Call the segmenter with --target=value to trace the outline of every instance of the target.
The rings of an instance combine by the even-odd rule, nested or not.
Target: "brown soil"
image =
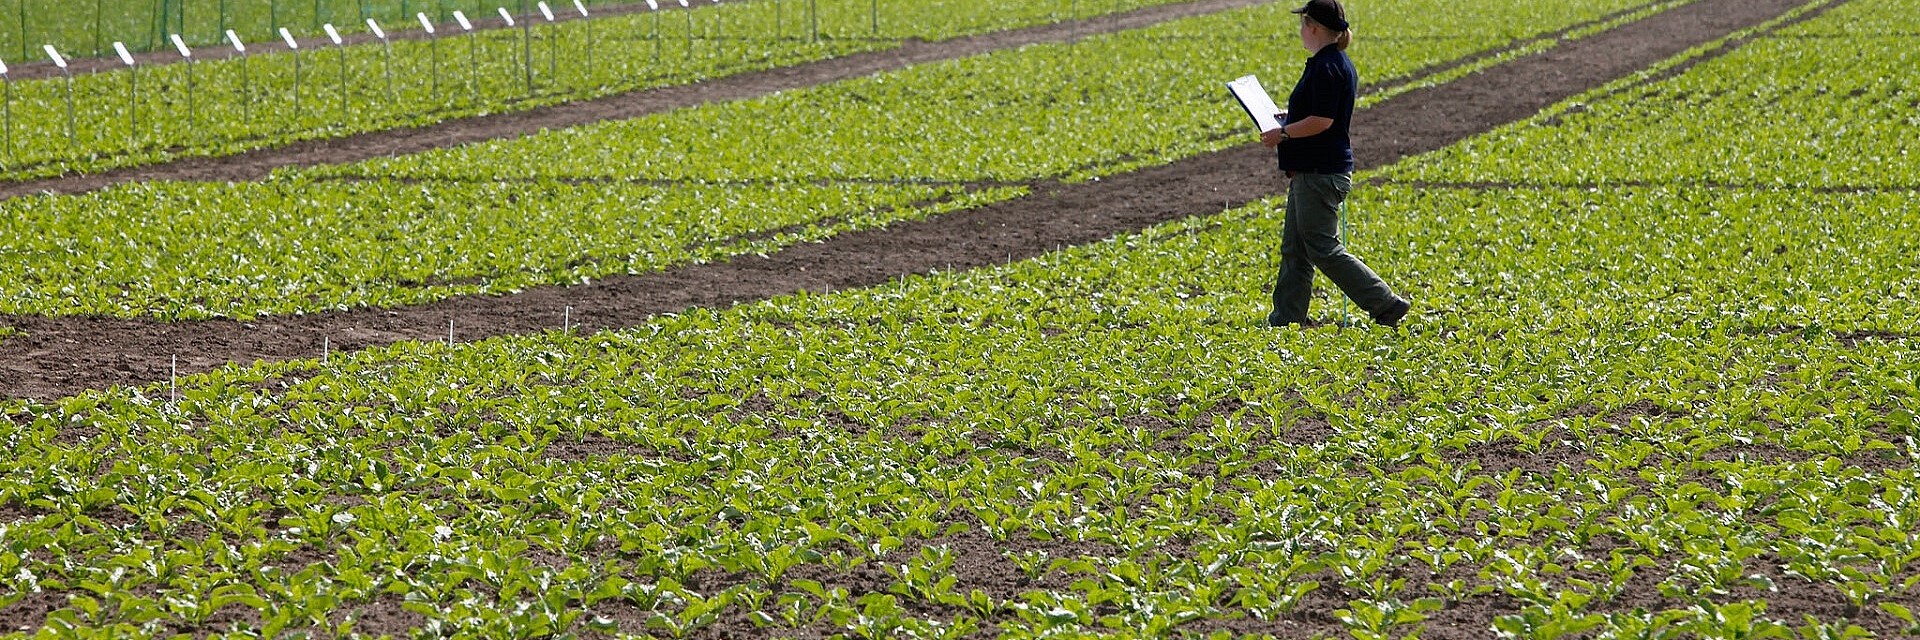
[[[1171,20],[1259,4],[1261,0],[1198,0],[1082,20],[1062,22],[937,42],[909,41],[897,49],[852,55],[769,70],[747,73],[689,85],[670,86],[522,111],[448,120],[422,127],[369,132],[334,139],[309,141],[225,156],[188,158],[162,164],[124,168],[99,173],[0,183],[0,199],[40,193],[79,193],[131,182],[159,180],[246,181],[262,179],[281,167],[350,163],[378,157],[419,152],[467,143],[516,137],[603,121],[629,119],[707,103],[746,99],[923,64],[1039,43],[1068,41],[1099,34],[1144,27]]]
[[[723,263],[684,266],[654,274],[610,278],[583,286],[534,288],[514,295],[464,297],[406,308],[362,310],[250,321],[165,323],[148,320],[16,317],[6,320],[26,334],[0,341],[0,387],[8,397],[48,398],[106,386],[166,381],[170,356],[179,354],[182,373],[205,371],[230,363],[312,357],[320,353],[323,336],[338,350],[354,350],[406,340],[445,340],[450,319],[458,341],[559,328],[563,308],[572,307],[574,323],[589,331],[637,326],[656,314],[696,307],[720,307],[802,291],[819,292],[871,286],[907,273],[972,268],[1018,260],[1184,217],[1210,214],[1275,194],[1280,189],[1267,149],[1252,144],[1081,184],[1040,184],[1031,196],[982,208],[840,236],[768,255],[742,257]],[[1757,25],[1801,4],[1795,0],[1700,0],[1624,30],[1609,31],[1505,63],[1461,80],[1405,93],[1356,114],[1355,142],[1362,168],[1382,166],[1494,128],[1733,31]],[[725,99],[741,92],[809,84],[911,62],[918,56],[950,57],[1004,45],[1049,29],[1071,33],[1085,24],[1001,34],[867,57],[866,63],[786,69],[706,87],[663,90],[693,101]],[[362,158],[381,140],[392,144],[380,153],[420,150],[462,141],[461,134],[433,129],[335,141]],[[610,100],[518,115],[498,126],[510,129],[563,111],[573,118],[553,126],[634,115]],[[316,158],[243,156],[266,166],[245,165],[239,157],[207,162],[232,164],[229,170],[256,177],[278,163],[336,161]],[[1195,12],[1237,1],[1221,0],[1166,9]],[[1109,24],[1146,21],[1156,14],[1136,11]]]

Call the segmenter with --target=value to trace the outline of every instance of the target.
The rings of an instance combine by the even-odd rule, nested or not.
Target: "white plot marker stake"
[[[367,18],[366,23],[370,31],[383,43],[383,73],[387,95],[390,103],[394,99],[391,68],[391,44],[386,34],[379,24],[372,18]]]
[[[11,87],[9,71],[4,61],[0,59],[0,85],[4,85],[4,99],[0,108],[4,110],[4,132],[6,152],[9,157],[13,156],[11,105]]]
[[[171,357],[170,374],[170,384],[169,405],[177,404],[178,393],[177,392],[177,363],[178,359],[176,354]]]
[[[139,106],[137,86],[138,70],[136,63],[123,42],[115,41],[112,46],[129,72],[128,112],[130,129],[129,138],[137,142],[139,125]]]
[[[593,51],[594,47],[593,28],[593,22],[590,18],[590,15],[582,0],[573,0],[574,7],[584,24],[586,45],[585,49],[586,61],[586,69],[589,74],[593,68]]]
[[[713,21],[712,53],[716,58],[720,54],[725,38],[725,26],[722,14],[715,11],[712,17]],[[712,0],[715,5],[720,4],[721,0]]]
[[[330,354],[330,337],[326,336],[323,336],[323,348],[322,361],[323,365],[329,364]]]
[[[552,29],[549,26],[549,82],[557,83],[557,34],[551,33]],[[538,10],[549,25],[555,21],[555,16],[545,0],[540,0],[537,4]]]
[[[531,95],[534,91],[532,72],[531,49],[531,28],[532,22],[529,18],[521,25],[523,32],[523,65],[527,92]],[[513,15],[503,6],[496,9],[508,27],[516,26]]]
[[[189,109],[189,130],[197,133],[197,106],[194,62],[191,51],[179,34],[170,34],[170,39],[186,63],[188,105]]]
[[[300,119],[302,103],[300,99],[301,81],[300,52],[298,42],[286,27],[280,27],[279,32],[286,44],[292,52],[294,61],[294,87],[293,102],[295,108],[293,118],[296,125]]]
[[[457,22],[466,34],[469,43],[470,63],[469,85],[476,103],[478,102],[479,83],[477,65],[477,44],[471,23],[462,11],[456,10],[452,13]]]
[[[677,0],[683,11],[687,19],[686,34],[686,44],[685,57],[691,58],[694,45],[694,17],[689,5],[688,0]]]
[[[437,51],[437,40],[435,27],[423,11],[415,15],[427,35],[429,43],[431,63],[431,96],[437,99],[440,80],[439,65],[439,59]]]
[[[454,346],[454,321],[450,316],[448,323],[447,346],[450,348]]]
[[[570,320],[571,310],[571,306],[565,306],[563,310],[563,333],[571,333],[571,325]]]
[[[75,144],[77,139],[77,127],[73,97],[72,76],[66,60],[53,45],[48,44],[42,46],[49,58],[61,71],[65,80],[65,98],[67,113],[67,131],[70,144]]]
[[[662,41],[661,26],[662,16],[660,12],[660,8],[656,0],[647,0],[647,5],[653,16],[653,31],[652,38],[655,44],[655,50],[654,57],[656,64],[661,57],[663,45]]]
[[[246,47],[243,42],[234,30],[228,28],[226,35],[229,42],[240,57],[241,89],[243,101],[243,114],[247,123],[251,124],[251,107],[253,100],[253,92],[250,82],[250,75],[249,64]]]
[[[348,99],[348,80],[347,55],[342,37],[332,23],[327,23],[322,26],[326,34],[335,47],[339,62],[340,73],[338,86],[340,101],[341,120],[344,125],[348,117],[349,110]]]

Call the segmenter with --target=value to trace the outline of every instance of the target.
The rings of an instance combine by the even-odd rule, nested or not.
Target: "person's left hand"
[[[1283,141],[1282,133],[1280,128],[1261,133],[1261,142],[1266,146],[1271,147],[1275,147]]]

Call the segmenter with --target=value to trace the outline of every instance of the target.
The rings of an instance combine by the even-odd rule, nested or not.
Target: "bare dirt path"
[[[444,339],[451,318],[458,341],[557,328],[564,307],[572,306],[574,322],[588,331],[635,326],[656,314],[700,306],[718,307],[802,291],[818,292],[874,285],[906,273],[981,267],[1029,257],[1183,217],[1213,213],[1279,192],[1267,149],[1253,144],[1082,184],[1041,184],[1031,196],[987,207],[840,236],[762,257],[741,257],[725,263],[685,266],[655,274],[611,278],[583,286],[535,288],[515,295],[463,297],[415,307],[363,310],[246,322],[214,321],[169,324],[143,320],[15,318],[6,320],[26,334],[0,338],[0,388],[7,397],[54,397],[92,388],[166,380],[171,356],[179,355],[182,373],[208,370],[228,363],[318,356],[324,337],[338,350],[351,350],[401,341]],[[1398,95],[1356,115],[1355,143],[1362,168],[1378,167],[1526,117],[1558,101],[1620,78],[1691,48],[1779,16],[1802,4],[1802,0],[1701,0],[1637,23],[1507,62],[1459,80]],[[1811,18],[1843,0],[1828,0]]]
[[[602,121],[629,119],[707,103],[746,99],[933,62],[955,59],[1033,44],[1065,41],[1259,4],[1271,0],[1198,0],[1076,20],[936,42],[911,41],[893,50],[857,54],[768,70],[734,75],[698,83],[651,89],[515,112],[449,120],[427,126],[376,131],[325,140],[308,141],[225,156],[185,158],[172,162],[51,178],[0,183],[0,199],[44,192],[79,193],[130,182],[161,180],[244,181],[262,179],[281,167],[350,163],[377,157],[418,152],[475,142],[511,138]]]

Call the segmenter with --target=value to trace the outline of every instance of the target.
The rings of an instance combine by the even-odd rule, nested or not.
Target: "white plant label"
[[[537,5],[542,15],[546,21],[551,22],[555,21],[555,17],[547,4],[544,0],[541,0]]]
[[[417,13],[417,17],[420,23],[427,34],[432,35],[436,32],[433,24],[424,13]]]
[[[589,15],[588,11],[581,0],[573,0],[573,3],[577,11],[581,17],[588,17]]]
[[[649,7],[650,11],[656,11],[660,8],[655,0],[647,0],[647,4]]]
[[[54,62],[57,67],[64,70],[68,66],[66,61],[62,55],[55,49],[52,44],[43,45],[44,50],[48,55],[50,60]]]
[[[291,33],[286,27],[281,27],[278,31],[291,50],[298,50],[299,46],[297,41]]]
[[[8,69],[4,61],[5,60],[0,60],[0,76],[8,75]]]
[[[499,7],[498,10],[499,14],[500,14],[508,27],[514,26],[516,25],[512,16],[505,7]]]
[[[370,18],[366,22],[371,32],[379,39],[384,41],[388,38],[380,26],[374,19]]]
[[[237,52],[244,54],[246,51],[245,45],[234,30],[230,29],[225,32],[228,39]]]
[[[452,13],[461,28],[467,31],[472,31],[472,25],[465,15],[460,11],[457,10]]]
[[[680,6],[684,8],[688,8],[690,6],[687,0],[678,0]]]
[[[324,30],[334,45],[341,46],[343,41],[340,35],[334,26],[330,22],[323,25]]]
[[[192,53],[179,34],[170,34],[170,39],[183,58],[190,58]]]
[[[122,42],[116,41],[112,45],[124,64],[130,67],[136,64],[128,50]]]

